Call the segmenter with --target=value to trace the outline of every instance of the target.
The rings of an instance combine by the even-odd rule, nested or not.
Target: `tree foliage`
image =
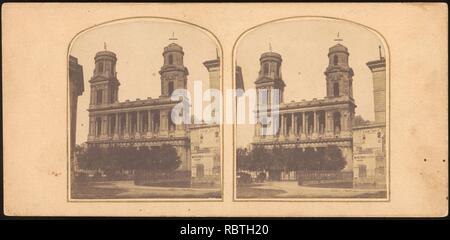
[[[145,147],[139,147],[139,148],[130,146],[126,147],[113,147],[105,148],[94,146],[88,147],[85,151],[80,153],[77,157],[80,169],[101,170],[108,172],[113,172],[119,170],[147,170],[168,171],[172,171],[178,168],[181,163],[181,161],[174,147],[169,145],[163,145],[160,147],[151,148]]]
[[[356,115],[353,120],[353,126],[361,126],[369,124],[370,122],[369,120],[365,120],[362,116],[358,115]]]
[[[316,170],[327,170],[338,171],[343,169],[346,165],[346,161],[340,148],[334,145],[320,148],[304,148],[304,149],[297,147],[291,148],[287,148],[276,144],[272,149],[267,149],[261,146],[257,145],[250,151],[241,148],[237,149],[237,168],[242,170],[259,171],[265,170],[272,171],[279,171]]]

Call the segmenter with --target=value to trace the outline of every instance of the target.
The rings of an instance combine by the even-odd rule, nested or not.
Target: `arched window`
[[[115,91],[116,90],[112,89],[110,91],[110,103],[114,103],[115,101]]]
[[[103,62],[98,62],[98,71],[99,73],[103,73],[104,69],[103,70],[104,64]]]
[[[102,126],[101,122],[101,118],[99,117],[97,117],[96,120],[96,133],[95,131],[96,136],[100,136],[101,132],[101,126]]]
[[[168,64],[171,64],[169,65],[173,64],[173,57],[174,56],[170,55],[168,57]]]
[[[198,164],[196,167],[196,177],[204,177],[204,165],[202,164]]]
[[[171,95],[173,93],[174,89],[174,81],[173,83],[172,81],[168,83],[168,94]]]
[[[112,114],[108,116],[109,118],[109,134],[114,134],[115,132],[116,118],[114,114]]]
[[[333,127],[334,127],[333,129],[335,134],[339,134],[341,130],[341,116],[340,112],[335,112],[333,115]]]
[[[102,104],[103,100],[103,96],[102,92],[103,93],[102,89],[98,89],[96,93],[96,98],[97,96],[96,103],[97,104]]]
[[[264,63],[263,70],[264,75],[267,75],[269,72],[269,65],[267,62],[265,65]]]
[[[333,86],[333,92],[335,97],[338,97],[339,95],[339,83],[334,83]]]
[[[337,65],[338,63],[338,56],[336,55],[334,55],[333,61],[334,65]]]

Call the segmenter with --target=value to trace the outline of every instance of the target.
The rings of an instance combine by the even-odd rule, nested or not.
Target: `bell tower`
[[[276,101],[280,104],[283,103],[285,82],[282,80],[281,67],[282,59],[281,55],[272,51],[270,44],[270,51],[262,54],[260,58],[260,68],[257,80],[255,81],[257,102],[257,114],[259,121],[255,126],[255,138],[264,137],[267,135],[273,135],[279,133],[279,116],[276,121],[271,121],[270,118],[266,118],[263,116],[275,116],[271,112],[267,111],[273,107],[278,108]],[[273,94],[275,90],[278,91],[278,95]],[[262,95],[263,92],[266,92],[266,95]]]
[[[329,57],[329,64],[324,73],[326,76],[327,93],[327,97],[333,97],[348,96],[353,100],[352,79],[354,74],[352,68],[348,65],[349,54],[348,49],[342,44],[339,43],[329,48],[328,59]],[[336,41],[342,41],[342,39],[336,39]]]
[[[120,84],[117,78],[116,67],[117,58],[115,53],[111,52],[106,49],[106,42],[104,46],[104,51],[98,52],[95,56],[95,67],[92,78],[89,80],[91,91],[90,106],[110,104],[114,103],[118,101],[118,88]]]
[[[159,72],[161,77],[161,97],[170,97],[172,93],[175,89],[187,89],[187,83],[188,69],[184,66],[183,61],[184,53],[182,47],[175,43],[172,43],[164,48],[163,55],[164,59],[164,63]]]
[[[283,102],[284,89],[285,85],[284,81],[282,79],[281,68],[282,58],[280,54],[271,51],[262,54],[260,58],[260,69],[257,80],[255,82],[257,92],[258,96],[261,90],[267,91],[268,101],[267,99],[267,104],[271,105],[271,92],[276,88],[279,92],[279,97],[278,102],[281,103]],[[260,104],[260,100],[258,97],[258,105]]]

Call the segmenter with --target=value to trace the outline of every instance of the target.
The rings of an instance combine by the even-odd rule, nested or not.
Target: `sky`
[[[324,19],[293,19],[262,25],[248,32],[239,39],[236,48],[236,62],[242,69],[245,89],[254,88],[259,68],[259,58],[262,53],[269,51],[269,43],[273,52],[281,53],[283,60],[281,70],[285,86],[285,102],[307,100],[324,98],[326,91],[324,72],[328,64],[328,49],[337,43],[335,39],[338,32],[349,52],[349,64],[354,70],[353,90],[357,114],[368,120],[374,120],[373,91],[371,72],[365,63],[379,58],[378,46],[381,45],[382,55],[385,56],[383,43],[375,33],[361,26],[349,22]],[[182,46],[185,53],[183,62],[189,71],[188,82],[188,90],[192,92],[194,80],[202,80],[204,90],[208,88],[209,74],[202,62],[216,58],[217,41],[210,34],[192,25],[164,20],[143,18],[111,23],[96,27],[78,35],[70,47],[70,55],[75,56],[83,67],[85,92],[78,99],[76,144],[87,141],[88,131],[88,112],[90,93],[89,81],[94,69],[94,57],[96,53],[103,50],[105,42],[108,50],[116,53],[118,59],[116,69],[120,83],[119,92],[119,101],[151,98],[157,98],[160,94],[160,76],[158,72],[163,63],[162,51],[164,47],[173,42]],[[237,147],[247,146],[253,139],[254,125],[238,125],[236,131]],[[173,33],[177,41],[169,40]]]
[[[366,62],[379,59],[379,46],[381,45],[382,56],[385,56],[383,43],[375,33],[361,26],[348,22],[324,19],[300,19],[265,24],[248,32],[240,38],[236,47],[236,62],[242,69],[245,89],[254,88],[260,65],[259,60],[262,53],[269,51],[269,43],[273,52],[281,53],[283,61],[281,69],[283,78],[286,85],[285,90],[285,102],[308,100],[324,98],[326,94],[326,82],[324,72],[328,64],[328,52],[330,47],[336,44],[337,32],[342,40],[340,43],[347,47],[349,52],[349,65],[354,70],[353,83],[353,91],[355,102],[357,106],[355,110],[357,115],[361,115],[365,120],[374,120],[373,91],[372,76]],[[247,147],[252,140],[254,133],[254,125],[238,125],[236,131],[237,147]]]
[[[216,50],[218,46],[215,39],[208,33],[194,26],[166,20],[146,19],[137,19],[129,21],[112,23],[94,28],[77,36],[70,49],[70,54],[78,59],[78,63],[83,66],[85,92],[78,99],[76,145],[87,141],[88,133],[88,112],[90,93],[89,81],[92,76],[95,65],[94,57],[97,52],[103,51],[105,42],[108,50],[116,53],[118,59],[116,67],[117,75],[120,82],[119,91],[119,101],[122,102],[128,99],[133,102],[136,98],[145,99],[149,97],[156,98],[160,97],[160,76],[158,72],[163,64],[163,58],[162,54],[164,47],[173,42],[182,46],[184,51],[184,64],[188,69],[189,73],[188,80],[188,91],[192,90],[194,80],[202,81],[204,90],[208,88],[209,74],[203,62],[208,60],[215,59],[217,55]],[[173,35],[179,40],[169,40]]]

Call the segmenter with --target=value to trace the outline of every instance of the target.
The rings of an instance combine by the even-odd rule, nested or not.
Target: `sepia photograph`
[[[386,59],[388,54],[385,43],[379,34],[364,26],[343,20],[327,18],[310,18],[306,17],[275,21],[260,25],[241,35],[235,47],[235,60],[240,73],[236,78],[236,89],[242,88],[244,93],[237,97],[237,101],[251,106],[256,116],[255,123],[243,123],[237,122],[235,130],[236,146],[236,163],[235,167],[236,199],[387,199],[388,195],[388,120],[387,116],[389,105],[387,91],[389,80],[386,70],[388,66]],[[257,101],[245,101],[255,96]]]
[[[448,5],[440,3],[123,3],[7,3],[2,5],[3,191],[4,215],[14,217],[137,217],[228,218],[253,217],[260,218],[435,217],[448,216]],[[248,228],[233,224],[212,226],[213,221],[202,225],[186,221],[171,230],[179,237],[237,237],[239,231],[257,231],[257,222]],[[269,238],[276,228],[260,226]]]
[[[221,130],[218,122],[191,121],[177,122],[174,116],[176,106],[181,103],[189,107],[188,97],[179,100],[172,95],[178,90],[192,92],[195,80],[205,88],[220,90],[220,65],[219,46],[213,36],[205,30],[193,25],[165,19],[151,18],[133,18],[128,20],[116,21],[89,29],[77,35],[71,44],[69,60],[70,124],[70,199],[221,199]],[[184,120],[183,114],[190,114],[189,109],[177,113]],[[194,116],[186,116],[190,121]]]

